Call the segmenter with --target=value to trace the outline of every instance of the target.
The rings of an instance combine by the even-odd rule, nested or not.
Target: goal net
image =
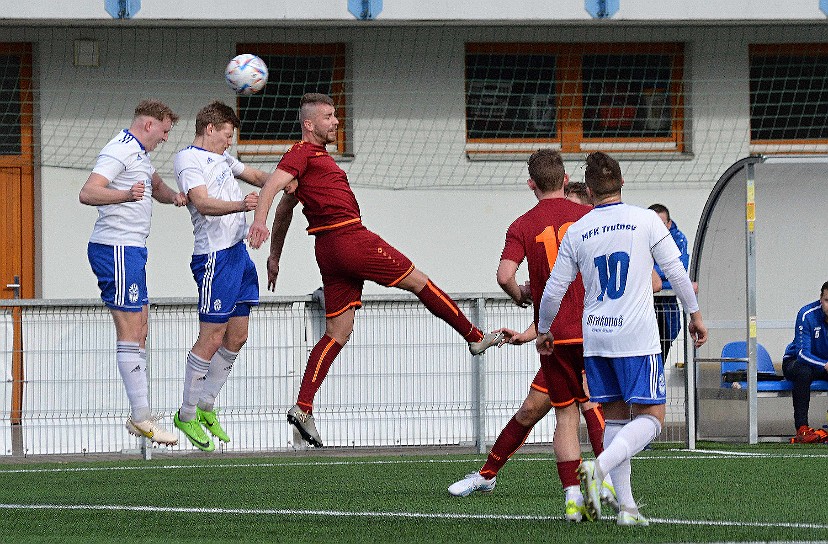
[[[136,102],[149,96],[166,102],[182,117],[166,144],[154,153],[154,163],[162,173],[170,173],[173,153],[192,141],[195,113],[216,98],[235,105],[243,122],[234,151],[243,160],[273,166],[287,146],[301,137],[296,113],[299,99],[304,92],[323,92],[335,97],[340,122],[338,139],[331,149],[356,186],[397,189],[524,186],[526,157],[536,148],[549,147],[561,150],[574,180],[578,180],[584,155],[600,149],[620,158],[627,184],[709,188],[734,161],[754,153],[825,153],[828,149],[828,45],[815,27],[788,25],[784,34],[797,36],[798,44],[777,44],[780,27],[769,25],[656,26],[518,25],[511,26],[387,25],[179,27],[111,24],[99,26],[56,26],[7,27],[0,50],[0,155],[11,155],[30,137],[42,167],[89,171],[101,146],[129,124]],[[271,77],[262,94],[237,98],[223,80],[224,65],[238,53],[256,53],[268,63]]]

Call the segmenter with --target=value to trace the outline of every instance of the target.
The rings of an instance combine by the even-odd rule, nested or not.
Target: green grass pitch
[[[447,485],[482,466],[483,456],[406,454],[364,457],[303,453],[247,458],[219,455],[179,455],[162,459],[73,463],[5,463],[0,466],[0,542],[137,542],[428,542],[536,542],[555,543],[775,541],[828,540],[828,503],[823,482],[828,453],[826,446],[772,445],[742,446],[703,444],[704,449],[693,451],[661,445],[654,451],[644,451],[633,459],[633,489],[651,523],[650,527],[617,527],[612,520],[574,524],[562,520],[563,496],[552,455],[519,453],[501,470],[495,492],[454,499],[446,491]]]

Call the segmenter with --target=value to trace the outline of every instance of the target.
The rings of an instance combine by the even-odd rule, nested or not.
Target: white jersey
[[[596,207],[581,219],[569,227],[561,243],[559,254],[542,298],[561,298],[580,270],[585,288],[583,321],[584,356],[623,357],[656,354],[661,352],[657,323],[653,304],[652,275],[654,260],[661,265],[680,258],[680,252],[662,221],[655,212],[619,202]],[[547,331],[549,322],[541,315],[538,330]],[[542,301],[541,312],[549,306]]]
[[[137,183],[141,182],[145,184],[144,198],[140,201],[97,206],[99,216],[95,224],[90,238],[90,242],[108,245],[136,246],[145,247],[150,228],[152,209],[152,177],[155,172],[147,152],[139,141],[125,128],[111,140],[101,151],[97,158],[96,164],[92,171],[106,178],[109,182],[107,188],[119,190],[128,190]]]
[[[179,190],[187,194],[192,188],[203,185],[207,188],[208,195],[212,198],[227,201],[242,201],[244,196],[235,177],[241,174],[246,166],[227,153],[217,154],[195,146],[190,146],[176,153],[174,165]],[[194,228],[194,255],[201,255],[229,248],[245,238],[248,230],[245,213],[240,212],[217,216],[204,216],[189,202],[188,206]]]

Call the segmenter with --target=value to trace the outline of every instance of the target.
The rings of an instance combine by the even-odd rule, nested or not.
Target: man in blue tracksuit
[[[828,281],[822,285],[819,300],[805,305],[799,311],[796,319],[794,340],[786,347],[782,367],[785,378],[793,382],[792,397],[794,413],[794,420],[797,433],[791,442],[814,442],[821,441],[821,437],[808,424],[808,416],[811,382],[818,379],[828,380]]]
[[[654,301],[662,353],[662,360],[666,363],[668,354],[672,343],[676,338],[681,327],[681,315],[676,296],[656,296]],[[675,222],[671,220],[668,208],[661,204],[654,204],[648,207],[657,213],[662,220],[676,244],[680,252],[680,260],[687,271],[689,268],[688,242],[685,235],[679,230]],[[662,289],[672,289],[669,281],[656,262],[654,269],[662,281]]]

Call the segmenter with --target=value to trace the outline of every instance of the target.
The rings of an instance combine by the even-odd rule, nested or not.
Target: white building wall
[[[381,21],[497,21],[580,20],[590,19],[582,0],[520,0],[516,2],[505,2],[494,0],[459,0],[452,2],[441,0],[384,0],[382,10],[376,18]],[[217,0],[170,2],[159,0],[143,0],[141,8],[135,16],[136,20],[222,21],[233,20],[354,20],[354,16],[348,12],[348,0],[312,0],[303,2],[240,0],[232,2]],[[782,20],[825,19],[817,0],[732,0],[725,2],[712,2],[701,0],[678,1],[638,0],[620,0],[618,12],[613,16],[614,20],[674,21],[725,20]],[[104,0],[33,0],[26,2],[2,0],[0,4],[0,17],[12,19],[50,20],[93,19],[111,20],[104,7]]]
[[[524,161],[469,162],[465,155],[463,59],[465,42],[510,41],[680,41],[686,43],[688,104],[692,153],[675,160],[622,161],[626,201],[645,206],[657,201],[667,205],[691,243],[709,190],[729,165],[750,154],[747,70],[749,43],[825,40],[824,27],[815,25],[656,25],[378,26],[358,26],[185,28],[83,24],[79,26],[5,27],[4,41],[35,41],[42,156],[45,164],[40,173],[42,298],[95,297],[99,294],[85,258],[86,242],[97,212],[78,203],[77,196],[98,151],[115,132],[127,126],[136,101],[151,95],[168,102],[182,117],[169,142],[154,153],[154,163],[172,186],[171,158],[175,151],[191,142],[195,112],[212,99],[234,100],[220,75],[237,42],[347,42],[350,47],[352,124],[355,159],[344,164],[360,202],[365,224],[393,243],[448,292],[497,292],[494,276],[507,225],[535,202],[525,183],[527,175]],[[151,297],[195,295],[188,267],[192,236],[186,211],[157,204],[150,239],[149,283]],[[307,294],[320,285],[310,237],[304,234],[305,221],[298,209],[283,258],[278,294]],[[75,38],[97,39],[101,49],[100,68],[79,68],[72,66],[72,45]],[[253,252],[264,292],[266,252]],[[574,180],[582,179],[578,156],[566,162]],[[367,293],[382,292],[383,288],[368,286]],[[450,188],[433,189],[443,179]],[[259,165],[270,170],[273,162]]]

